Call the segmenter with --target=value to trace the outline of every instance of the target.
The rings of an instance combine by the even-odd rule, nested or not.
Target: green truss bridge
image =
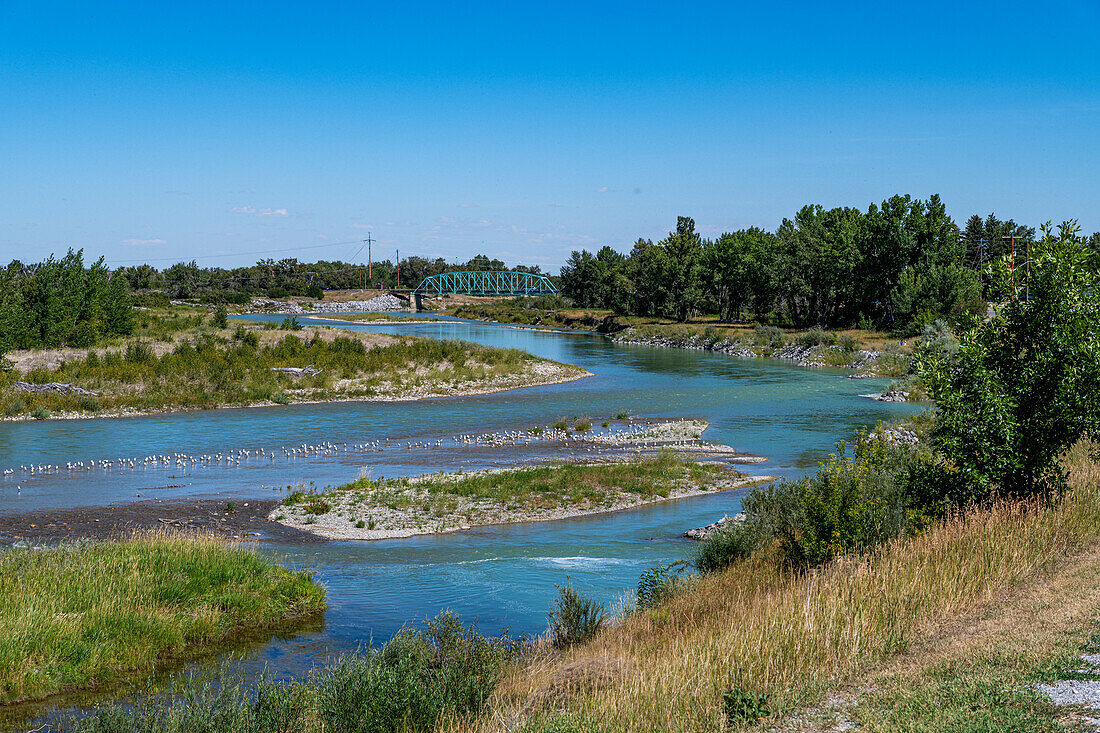
[[[417,295],[454,294],[481,295],[485,296],[530,295],[556,293],[557,289],[547,277],[530,273],[506,271],[464,271],[444,273],[424,278],[417,288],[411,292]]]

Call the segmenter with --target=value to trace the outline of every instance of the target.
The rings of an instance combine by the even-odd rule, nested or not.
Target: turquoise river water
[[[739,359],[711,352],[622,345],[596,334],[534,330],[450,319],[355,327],[523,349],[536,355],[583,366],[596,376],[575,382],[482,396],[385,403],[339,403],[212,411],[113,419],[0,423],[0,471],[18,466],[172,453],[207,454],[243,449],[269,450],[324,442],[358,444],[381,441],[385,451],[353,451],[269,461],[246,459],[238,465],[100,469],[30,476],[21,471],[0,479],[0,512],[11,513],[46,507],[105,506],[142,498],[214,497],[246,501],[280,496],[273,488],[313,483],[319,487],[353,480],[364,468],[376,476],[399,476],[445,469],[485,467],[563,454],[566,448],[548,444],[502,449],[447,441],[435,447],[422,444],[461,434],[483,434],[547,426],[562,418],[587,417],[596,426],[618,412],[644,418],[703,418],[712,424],[704,437],[770,459],[765,464],[745,466],[747,472],[789,477],[803,474],[828,455],[836,441],[852,437],[858,429],[913,412],[913,407],[876,402],[859,395],[883,389],[885,381],[844,379],[845,370],[801,368],[782,361]],[[692,548],[682,532],[738,510],[741,497],[731,492],[580,519],[481,528],[452,534],[383,541],[261,546],[312,572],[328,589],[329,608],[320,627],[250,647],[247,663],[279,674],[296,673],[334,654],[387,638],[404,624],[451,608],[486,632],[541,633],[557,585],[568,577],[577,588],[612,604],[632,589],[644,568],[686,557]]]

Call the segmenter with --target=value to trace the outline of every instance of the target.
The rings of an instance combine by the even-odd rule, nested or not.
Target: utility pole
[[[397,289],[400,290],[400,263],[399,248],[396,251],[396,265],[397,285]]]

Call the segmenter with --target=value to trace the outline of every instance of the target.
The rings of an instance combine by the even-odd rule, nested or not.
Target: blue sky
[[[556,271],[572,249],[610,245],[625,252],[639,236],[658,238],[674,227],[676,215],[691,215],[707,236],[751,225],[773,228],[807,202],[865,207],[894,193],[941,194],[956,220],[991,211],[1029,223],[1077,217],[1088,232],[1100,229],[1100,2],[1005,3],[478,3],[77,3],[0,1],[0,259],[32,261],[73,246],[118,264],[198,259],[202,264],[239,265],[267,256],[347,260],[370,230],[376,260],[400,254],[464,260],[479,252]]]

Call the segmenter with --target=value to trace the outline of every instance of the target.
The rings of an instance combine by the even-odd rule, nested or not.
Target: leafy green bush
[[[97,412],[101,410],[102,406],[98,399],[90,395],[84,395],[79,398],[78,405],[81,410],[87,412]]]
[[[14,417],[22,413],[26,408],[25,403],[20,399],[16,398],[5,402],[3,410],[3,415],[6,417]]]
[[[284,318],[279,327],[284,330],[288,330],[297,331],[302,329],[302,325],[295,316]]]
[[[228,312],[224,303],[218,303],[213,310],[211,317],[211,325],[216,328],[223,329],[228,327]]]
[[[584,642],[595,636],[607,618],[603,604],[579,594],[567,579],[565,586],[557,586],[559,594],[554,606],[548,614],[551,631],[555,645],[562,647]]]
[[[51,411],[43,406],[39,406],[34,409],[31,413],[32,417],[37,420],[44,420],[50,418],[52,414]]]
[[[718,532],[713,533],[703,540],[693,554],[692,563],[697,570],[702,573],[713,572],[727,567],[733,563],[750,555],[768,538],[764,532],[764,526],[761,522],[754,520],[743,522],[730,522]]]
[[[843,555],[862,551],[900,534],[905,525],[907,505],[906,484],[899,479],[901,457],[898,449],[890,449],[882,438],[869,438],[855,445],[854,456],[846,455],[846,445],[840,444],[837,451],[813,476],[797,481],[786,481],[756,490],[743,501],[744,511],[766,536],[774,536],[781,561],[790,566],[814,566]]]
[[[331,670],[316,678],[318,716],[328,730],[334,733],[369,733],[395,731],[430,731],[444,714],[468,715],[478,711],[496,686],[507,663],[522,651],[522,646],[507,638],[486,637],[472,628],[465,628],[454,613],[444,612],[422,630],[405,628],[374,654],[345,657]]]
[[[639,578],[636,589],[637,609],[642,610],[658,606],[665,600],[674,595],[680,584],[679,568],[674,564],[667,565],[656,565],[643,572]]]
[[[745,690],[739,687],[734,687],[723,694],[722,703],[722,712],[727,722],[734,725],[741,725],[754,723],[769,714],[769,710],[767,706],[768,696],[764,693],[757,693]]]
[[[860,346],[860,342],[855,337],[850,334],[845,334],[839,338],[837,344],[843,352],[853,352],[859,350]]]
[[[155,362],[157,358],[151,345],[145,341],[139,340],[128,342],[124,358],[127,363],[134,364],[146,364]]]
[[[307,296],[316,300],[322,300],[324,297],[324,291],[320,285],[314,284],[307,288],[306,294]]]
[[[782,348],[786,343],[786,335],[783,330],[775,326],[757,325],[754,329],[754,335],[757,345],[768,346],[775,348]]]
[[[813,327],[801,333],[797,338],[797,343],[804,347],[811,347],[823,345],[830,345],[835,343],[835,334],[830,333],[825,331],[819,327]]]

